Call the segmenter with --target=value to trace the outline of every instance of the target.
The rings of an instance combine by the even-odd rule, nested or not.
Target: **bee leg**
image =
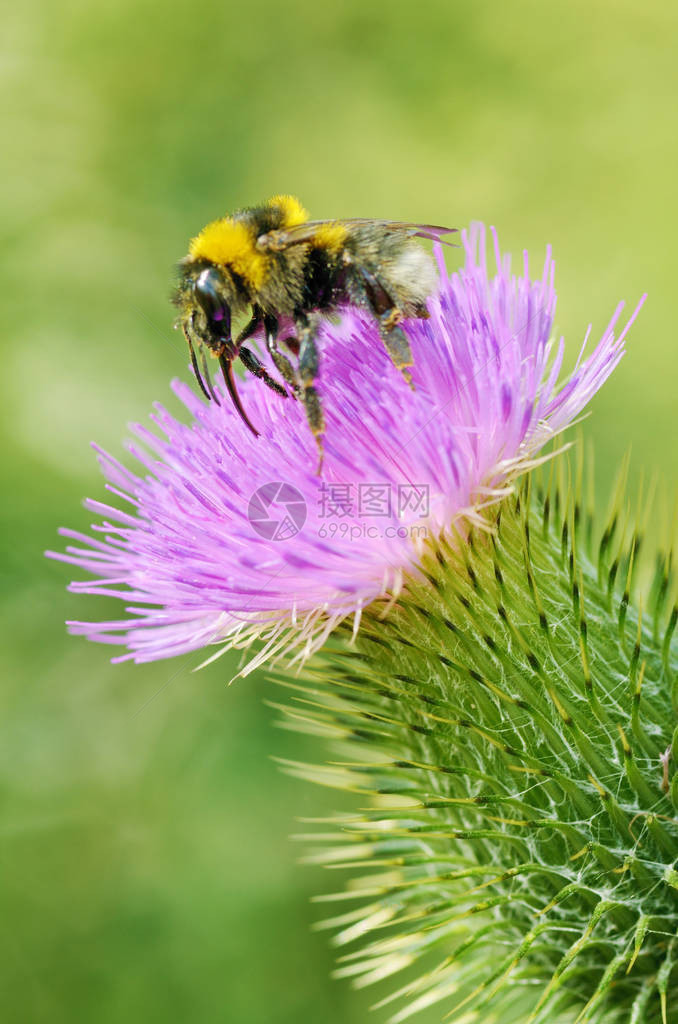
[[[201,364],[202,374],[211,398],[218,407],[221,404],[214,389],[209,372],[204,346],[202,347],[201,356]]]
[[[295,397],[299,397],[301,393],[298,379],[290,360],[277,348],[277,338],[278,324],[276,318],[269,316],[265,316],[264,321],[266,340],[266,345],[276,367],[283,378],[290,386]]]
[[[202,378],[196,355],[195,349],[190,329],[186,323],[182,323],[182,329],[189,348],[191,362],[195,377],[199,385],[201,390],[208,401],[211,400],[211,396]]]
[[[254,375],[265,382],[272,390],[284,397],[288,397],[286,390],[270,376],[256,355],[249,349],[244,346],[243,342],[255,334],[264,319],[261,310],[254,305],[252,318],[239,334],[234,343],[235,350],[246,369]]]
[[[297,317],[297,336],[300,344],[299,355],[299,374],[303,390],[302,397],[308,422],[317,444],[319,456],[317,475],[321,473],[324,455],[323,437],[325,430],[325,420],[319,393],[315,386],[315,382],[319,371],[319,354],[315,338],[317,330],[317,323],[304,315]]]
[[[235,341],[234,344],[236,351],[238,351],[243,342],[252,336],[256,331],[262,322],[262,315],[258,307],[253,307],[253,314],[251,319],[247,325],[242,329]]]
[[[397,324],[391,327],[385,321],[386,317],[379,317],[379,332],[385,347],[393,363],[401,372],[404,378],[410,387],[414,387],[409,369],[414,362],[409,342],[403,330]]]
[[[219,357],[220,366],[221,366],[225,383],[229,394],[238,413],[244,423],[254,436],[258,437],[259,433],[250,420],[243,406],[238,393],[232,366],[232,359],[227,357],[222,353]]]
[[[285,388],[271,377],[259,360],[251,350],[244,346],[240,346],[239,358],[248,371],[261,380],[270,388],[278,394],[286,398],[288,397]]]
[[[297,357],[298,357],[299,353],[299,342],[293,335],[284,339],[284,343],[291,353]]]
[[[377,321],[381,339],[393,363],[402,373],[407,383],[413,388],[411,375],[408,370],[414,362],[408,339],[399,324],[402,318],[402,313],[377,277],[364,268],[358,268],[359,279],[358,286]]]

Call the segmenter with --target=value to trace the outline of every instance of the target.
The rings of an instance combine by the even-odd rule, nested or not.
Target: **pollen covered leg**
[[[389,355],[396,368],[400,370],[408,384],[413,387],[411,375],[408,370],[414,362],[409,342],[402,328],[396,325],[390,328],[383,322],[388,318],[380,316],[379,323],[380,336]]]
[[[359,278],[357,285],[365,301],[377,320],[380,336],[393,363],[402,373],[408,384],[412,387],[412,381],[409,369],[414,362],[409,342],[403,330],[398,326],[403,314],[387,291],[378,277],[361,267],[358,272]]]
[[[239,358],[248,371],[261,380],[271,389],[283,397],[288,397],[286,391],[283,386],[272,378],[252,351],[242,345],[239,352]]]
[[[290,386],[296,398],[299,397],[301,393],[299,382],[297,375],[290,361],[277,347],[277,337],[278,325],[277,321],[274,317],[266,316],[264,321],[266,340],[266,345],[276,367],[283,378]]]
[[[302,397],[308,422],[317,444],[319,453],[318,474],[321,473],[324,455],[323,438],[325,430],[325,420],[321,402],[315,383],[319,370],[319,354],[315,338],[317,327],[315,321],[304,316],[297,318],[297,337],[299,341],[299,374],[303,390]]]

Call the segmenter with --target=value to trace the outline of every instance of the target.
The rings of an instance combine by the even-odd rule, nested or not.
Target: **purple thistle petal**
[[[326,453],[322,480],[315,475],[316,453],[300,402],[279,400],[251,376],[240,384],[244,404],[262,434],[255,440],[228,402],[206,404],[183,382],[171,384],[193,419],[184,425],[157,404],[151,417],[158,433],[136,424],[128,449],[146,471],[139,476],[95,446],[109,492],[130,503],[125,511],[93,500],[86,507],[106,520],[92,527],[104,540],[63,529],[61,534],[80,544],[49,555],[92,574],[96,579],[71,584],[73,592],[113,596],[132,603],[127,618],[101,623],[70,622],[70,632],[128,648],[117,660],[151,661],[222,642],[245,646],[258,634],[265,644],[255,663],[277,654],[293,641],[307,655],[345,615],[356,614],[378,597],[398,591],[405,573],[414,572],[425,540],[477,516],[538,453],[541,447],[577,417],[623,356],[625,335],[641,304],[616,340],[614,335],[620,304],[594,351],[584,360],[583,348],[571,377],[558,385],[565,345],[550,338],[556,301],[553,262],[549,248],[540,278],[531,282],[525,252],[521,277],[511,276],[509,257],[501,257],[495,230],[491,229],[497,272],[490,277],[485,264],[486,234],[481,224],[462,234],[465,267],[448,277],[439,250],[440,288],[429,302],[430,320],[405,323],[415,358],[413,392],[389,360],[372,319],[355,309],[344,310],[340,325],[324,324],[319,342],[323,357],[321,383],[327,420]],[[365,488],[391,498],[378,515],[360,509]]]

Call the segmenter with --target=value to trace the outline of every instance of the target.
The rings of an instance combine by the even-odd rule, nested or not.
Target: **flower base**
[[[343,628],[298,678],[277,678],[296,695],[283,709],[288,725],[326,737],[332,751],[322,765],[284,763],[286,771],[355,794],[355,811],[328,818],[310,861],[348,872],[347,884],[332,897],[341,908],[328,925],[345,951],[337,973],[362,986],[404,973],[382,1003],[396,1003],[395,1023],[440,1000],[453,1021],[549,1022],[556,1021],[670,1021],[677,1005],[678,825],[678,744],[672,742],[676,716],[676,611],[669,612],[669,559],[660,558],[642,615],[633,598],[640,536],[623,523],[619,500],[601,537],[595,537],[591,519],[568,484],[550,482],[540,485],[535,474],[496,509],[485,533],[475,528],[466,541],[444,536],[424,557],[419,578],[410,580],[394,607],[374,605],[366,611],[356,641]]]

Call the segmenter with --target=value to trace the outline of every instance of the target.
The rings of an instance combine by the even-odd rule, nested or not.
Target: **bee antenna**
[[[201,358],[202,372],[208,388],[210,396],[217,406],[221,404],[213,387],[208,368],[205,350],[203,347],[201,354]]]
[[[232,361],[221,355],[219,359],[227,389],[238,413],[245,424],[255,437],[259,437],[259,433],[252,424],[245,411],[236,388],[235,378],[233,372]]]
[[[208,401],[212,399],[206,387],[202,378],[198,364],[192,340],[185,326],[182,325],[183,332],[188,344],[193,371],[197,381],[204,395]]]

